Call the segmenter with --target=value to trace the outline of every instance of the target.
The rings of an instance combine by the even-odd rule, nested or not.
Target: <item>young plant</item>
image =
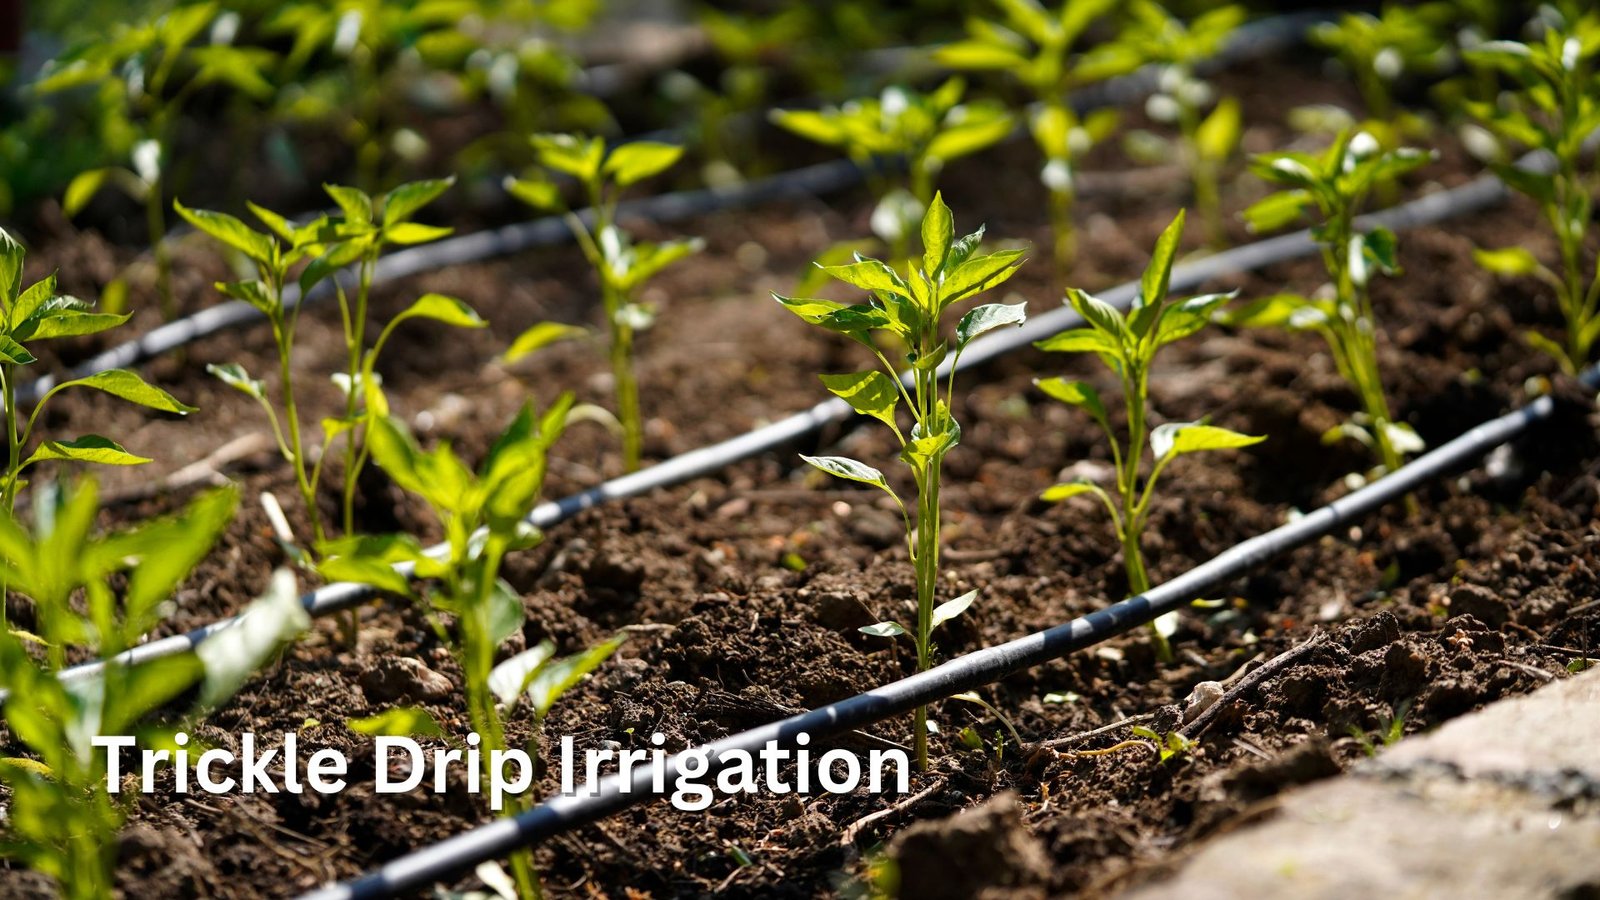
[[[1336,21],[1319,24],[1310,31],[1311,42],[1333,53],[1353,78],[1361,94],[1368,117],[1387,133],[1381,133],[1368,126],[1384,147],[1398,147],[1401,134],[1417,126],[1413,116],[1397,113],[1390,86],[1408,72],[1423,74],[1441,72],[1450,62],[1450,51],[1441,34],[1441,27],[1454,15],[1445,3],[1404,4],[1385,2],[1377,16],[1367,12],[1346,12]]]
[[[324,216],[301,226],[253,203],[247,205],[266,230],[261,232],[228,214],[187,208],[175,200],[175,208],[191,225],[249,260],[256,268],[256,279],[215,285],[221,293],[257,308],[270,322],[279,364],[281,417],[268,397],[266,386],[237,364],[211,365],[207,369],[228,385],[255,399],[265,410],[281,455],[293,467],[296,485],[312,526],[312,547],[329,537],[316,501],[324,467],[334,440],[345,439],[341,511],[344,534],[353,533],[356,484],[367,457],[362,436],[371,417],[387,415],[388,407],[375,366],[383,348],[398,325],[414,319],[430,319],[453,327],[482,328],[487,324],[460,300],[437,294],[426,294],[388,322],[370,348],[366,341],[369,295],[378,257],[386,245],[422,243],[450,233],[448,229],[412,222],[414,214],[450,186],[448,180],[419,182],[403,186],[375,200],[353,188],[326,186],[342,209],[343,218]],[[286,304],[285,290],[296,268],[302,296],[322,281],[334,277],[347,356],[345,370],[333,376],[347,398],[343,414],[322,419],[323,443],[314,465],[304,438],[291,361],[301,304]],[[356,286],[353,302],[338,272],[355,265]]]
[[[559,696],[609,657],[623,641],[620,636],[581,654],[555,661],[552,644],[545,642],[496,664],[499,649],[523,628],[526,613],[519,595],[498,576],[506,553],[539,545],[544,535],[524,521],[540,497],[550,448],[561,435],[572,404],[571,395],[563,395],[542,416],[526,405],[474,474],[446,444],[425,452],[394,418],[375,418],[370,438],[373,460],[405,491],[425,501],[446,533],[446,551],[430,556],[410,535],[354,536],[332,544],[319,569],[327,579],[362,582],[402,596],[417,604],[462,669],[469,723],[480,739],[485,765],[493,752],[507,750],[506,719],[523,699],[529,702],[536,727],[527,752],[537,759],[539,724]],[[353,725],[368,733],[444,735],[443,728],[424,710],[405,707]],[[511,857],[519,897],[541,896],[530,852]],[[420,588],[391,567],[408,562],[428,586]],[[526,800],[513,798],[513,812],[527,808]]]
[[[1089,481],[1076,481],[1057,485],[1044,492],[1044,500],[1058,502],[1087,493],[1099,499],[1109,512],[1121,547],[1130,596],[1146,593],[1152,586],[1141,547],[1158,481],[1171,460],[1188,453],[1251,446],[1265,437],[1245,435],[1201,422],[1150,424],[1149,376],[1155,355],[1164,347],[1199,332],[1234,294],[1206,294],[1178,302],[1167,297],[1171,270],[1186,219],[1181,211],[1159,238],[1151,260],[1141,277],[1139,293],[1127,314],[1081,290],[1069,287],[1066,298],[1087,324],[1035,344],[1045,351],[1095,354],[1117,377],[1127,419],[1126,433],[1119,435],[1113,428],[1100,394],[1089,383],[1056,377],[1038,381],[1038,386],[1049,396],[1087,412],[1101,428],[1110,444],[1116,479],[1113,492]],[[1175,620],[1164,616],[1150,626],[1158,658],[1164,663],[1173,660],[1167,636]],[[1144,478],[1146,441],[1152,458],[1148,476]]]
[[[1531,330],[1525,334],[1530,344],[1556,358],[1566,372],[1574,373],[1587,364],[1600,333],[1600,265],[1589,260],[1584,245],[1591,221],[1597,180],[1591,156],[1584,151],[1584,141],[1600,124],[1600,78],[1594,62],[1600,53],[1600,17],[1590,14],[1548,28],[1541,39],[1528,42],[1489,41],[1466,53],[1468,59],[1504,74],[1519,90],[1503,92],[1495,103],[1467,103],[1467,110],[1490,131],[1509,145],[1545,151],[1555,164],[1551,172],[1521,168],[1502,157],[1490,166],[1507,185],[1535,200],[1557,239],[1561,258],[1554,268],[1545,265],[1524,247],[1477,251],[1474,258],[1485,268],[1502,275],[1538,277],[1553,289],[1566,328],[1565,339],[1561,344]]]
[[[885,262],[861,256],[852,264],[826,268],[831,277],[870,293],[867,302],[851,305],[820,299],[774,298],[805,321],[843,335],[871,350],[883,370],[820,376],[825,386],[860,414],[875,417],[890,427],[902,449],[899,458],[910,470],[917,491],[915,519],[879,469],[845,457],[802,457],[806,462],[831,475],[872,485],[890,494],[901,511],[916,577],[917,620],[913,631],[892,620],[861,629],[878,637],[913,636],[919,672],[932,665],[934,629],[963,612],[976,599],[976,590],[936,605],[939,580],[941,471],[945,455],[959,442],[961,430],[954,418],[954,365],[967,345],[980,334],[1001,326],[1021,324],[1025,319],[1024,305],[986,304],[974,308],[961,317],[951,338],[943,325],[952,306],[1006,282],[1021,264],[1022,250],[1007,250],[975,257],[983,230],[955,240],[952,214],[936,193],[919,228],[925,249],[919,265],[905,278]],[[921,706],[915,711],[914,738],[918,766],[927,766],[927,710]],[[907,370],[898,369],[871,336],[873,332],[887,332],[904,348]],[[901,430],[898,412],[903,399],[913,422],[909,430]],[[940,367],[948,359],[952,368],[942,380]]]
[[[935,60],[959,71],[1007,71],[1024,86],[1037,105],[1030,122],[1030,131],[1044,159],[1041,180],[1048,194],[1057,272],[1065,275],[1076,252],[1072,210],[1075,194],[1074,177],[1077,159],[1113,132],[1120,117],[1114,109],[1103,109],[1080,119],[1068,100],[1071,90],[1131,71],[1139,65],[1140,57],[1123,44],[1109,44],[1102,51],[1076,55],[1073,48],[1087,27],[1117,6],[1115,0],[1064,1],[1059,11],[1050,12],[1035,0],[1006,0],[997,3],[1004,21],[974,18],[968,21],[969,38],[938,48]]]
[[[909,257],[911,240],[935,193],[936,178],[947,163],[987,148],[1010,134],[1014,119],[998,104],[987,102],[962,103],[966,84],[954,77],[927,95],[900,87],[887,88],[878,98],[867,98],[817,111],[806,110],[774,111],[771,118],[778,125],[806,139],[840,149],[867,173],[878,202],[871,218],[873,231],[889,245],[891,261],[898,266]]]
[[[93,433],[66,440],[47,438],[35,440],[44,410],[57,394],[76,387],[97,390],[157,411],[183,415],[196,410],[148,383],[131,370],[115,369],[53,385],[24,416],[17,395],[22,368],[38,361],[31,348],[41,341],[101,332],[124,323],[130,316],[94,312],[91,304],[56,293],[56,279],[53,274],[23,289],[24,248],[9,234],[0,229],[0,395],[3,399],[5,438],[8,453],[0,478],[0,512],[12,513],[28,467],[47,461],[73,461],[106,465],[138,465],[151,460],[130,453],[114,440]],[[0,602],[0,626],[6,615]]]
[[[1218,100],[1214,87],[1197,74],[1197,67],[1214,56],[1245,18],[1245,8],[1233,4],[1206,11],[1186,25],[1152,0],[1136,0],[1131,9],[1132,21],[1117,41],[1147,62],[1161,66],[1158,91],[1147,100],[1146,111],[1152,120],[1177,124],[1180,135],[1179,155],[1192,178],[1195,201],[1204,222],[1208,244],[1216,249],[1226,244],[1219,183],[1221,170],[1237,149],[1242,132],[1242,114],[1238,99],[1229,96]]]
[[[647,282],[667,266],[700,250],[704,243],[699,238],[659,243],[635,242],[617,223],[617,205],[625,188],[665,171],[680,159],[684,148],[642,140],[609,148],[601,137],[581,138],[569,135],[536,135],[531,139],[542,168],[574,178],[582,185],[589,207],[588,216],[581,216],[566,204],[558,187],[545,171],[526,179],[508,179],[505,186],[512,195],[538,210],[561,210],[598,280],[609,339],[609,351],[618,417],[622,427],[624,471],[635,472],[642,463],[643,427],[634,357],[636,334],[652,326],[656,309],[639,301],[639,293]],[[552,341],[581,334],[580,329],[540,322],[517,338],[505,356],[512,363]]]
[[[1253,231],[1272,231],[1309,216],[1332,284],[1311,297],[1284,293],[1250,304],[1227,318],[1231,324],[1318,332],[1327,341],[1338,371],[1358,397],[1363,410],[1324,436],[1328,444],[1348,436],[1376,451],[1382,473],[1397,471],[1406,455],[1420,451],[1425,445],[1410,425],[1393,419],[1383,388],[1376,347],[1381,330],[1370,296],[1370,279],[1375,273],[1398,274],[1397,241],[1392,231],[1379,227],[1360,233],[1354,222],[1375,183],[1395,179],[1432,161],[1433,154],[1407,148],[1383,150],[1369,133],[1345,131],[1320,157],[1302,153],[1273,153],[1254,156],[1251,166],[1256,175],[1283,189],[1252,205],[1244,214]]]
[[[62,206],[69,217],[82,209],[103,186],[113,183],[145,208],[148,234],[157,268],[157,291],[163,314],[169,321],[177,315],[172,289],[170,251],[165,245],[166,228],[164,192],[181,114],[187,101],[201,88],[221,84],[260,101],[274,91],[263,73],[276,57],[266,49],[231,45],[240,20],[237,14],[223,13],[216,2],[183,5],[149,22],[119,27],[108,39],[101,35],[51,62],[33,89],[45,94],[92,86],[97,87],[103,137],[114,153],[127,153],[132,167],[112,166],[83,171],[68,185]]]
[[[172,593],[210,549],[231,518],[237,497],[231,488],[202,495],[182,513],[108,534],[92,533],[99,508],[95,483],[88,479],[65,493],[60,502],[35,503],[36,524],[30,529],[0,512],[0,572],[11,589],[31,602],[31,631],[0,629],[0,686],[5,689],[4,718],[13,742],[26,754],[0,758],[0,780],[10,790],[0,853],[56,880],[61,896],[78,900],[110,900],[119,832],[130,806],[107,781],[106,747],[95,739],[136,735],[141,746],[176,749],[173,727],[146,721],[200,683],[196,714],[218,707],[268,658],[309,623],[291,578],[280,574],[273,592],[246,611],[247,626],[224,631],[191,652],[130,666],[116,656],[141,641],[163,617]],[[66,683],[59,677],[67,662],[85,652],[106,666],[96,677]]]

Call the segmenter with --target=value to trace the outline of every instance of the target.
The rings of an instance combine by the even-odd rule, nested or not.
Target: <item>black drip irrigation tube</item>
[[[1513,412],[1485,422],[1384,477],[1286,525],[1244,541],[1203,564],[1144,593],[1044,631],[970,653],[923,672],[856,696],[678,753],[665,761],[664,784],[675,782],[689,756],[706,757],[707,767],[695,766],[696,778],[712,778],[720,771],[719,758],[731,751],[756,753],[769,746],[790,751],[801,746],[798,737],[823,738],[858,729],[996,681],[1008,675],[1090,647],[1181,608],[1212,589],[1290,551],[1331,534],[1436,479],[1455,472],[1551,418],[1558,408],[1551,396],[1543,396]],[[653,772],[645,767],[626,780],[614,774],[569,796],[557,796],[524,813],[492,822],[394,860],[361,879],[329,886],[301,896],[301,900],[377,900],[418,888],[658,797],[652,790]],[[1590,367],[1579,378],[1590,389],[1600,387],[1600,367]]]
[[[864,181],[865,171],[847,159],[797,169],[727,188],[706,188],[624,202],[619,214],[662,222],[674,222],[722,211],[834,193]],[[246,302],[234,300],[209,307],[113,347],[69,369],[62,378],[47,374],[18,387],[18,403],[33,403],[61,381],[87,377],[110,369],[132,367],[172,352],[215,333],[265,321],[264,315]],[[372,277],[375,285],[445,267],[482,261],[531,249],[562,244],[572,239],[569,226],[561,216],[550,216],[396,251],[380,259]],[[1247,23],[1204,68],[1209,71],[1268,56],[1300,42],[1307,26],[1327,18],[1325,13],[1297,13]],[[1073,92],[1071,100],[1077,111],[1130,104],[1148,94],[1157,83],[1157,73],[1148,68]],[[284,302],[289,308],[327,298],[335,293],[332,282],[318,285],[302,299],[297,283],[286,286]],[[354,272],[344,271],[337,276],[347,288],[353,284]],[[579,215],[592,222],[593,211],[584,209]]]
[[[715,473],[739,461],[797,442],[831,425],[849,421],[855,414],[845,401],[834,398],[737,437],[688,452],[629,475],[619,477],[563,499],[542,503],[529,514],[528,523],[543,530],[565,521],[588,509]],[[1242,246],[1174,266],[1170,281],[1173,292],[1195,289],[1208,281],[1311,255],[1319,247],[1305,230]],[[1495,176],[1484,176],[1462,186],[1432,194],[1359,219],[1361,227],[1382,225],[1399,231],[1490,207],[1506,198],[1506,188]],[[1085,323],[1071,307],[1063,306],[1029,319],[1024,325],[978,338],[960,357],[957,371],[971,370],[1008,353],[1027,348],[1033,342]],[[132,665],[189,651],[219,632],[240,624],[245,618],[238,614],[181,634],[149,641],[115,657],[119,664]],[[361,604],[378,594],[368,585],[340,582],[312,590],[300,599],[311,617],[326,616]],[[1132,302],[1139,285],[1131,281],[1101,293],[1100,298],[1122,309]],[[69,682],[96,677],[106,665],[100,660],[65,669],[59,676]],[[413,567],[404,563],[395,569],[409,577]],[[949,371],[949,362],[939,369],[941,376]]]

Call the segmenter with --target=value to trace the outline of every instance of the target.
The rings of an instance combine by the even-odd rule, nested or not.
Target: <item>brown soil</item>
[[[1218,591],[1221,607],[1184,614],[1175,666],[1158,666],[1141,635],[1013,676],[982,692],[1032,745],[1183,703],[1195,683],[1223,678],[1325,630],[1332,639],[1222,712],[1191,752],[1163,763],[1139,747],[1097,757],[1046,750],[965,751],[953,737],[970,723],[987,740],[1002,728],[978,706],[942,704],[935,767],[912,787],[945,786],[839,845],[845,826],[896,801],[872,795],[724,798],[705,814],[641,807],[552,842],[537,853],[552,896],[809,896],[847,892],[898,829],[933,821],[892,849],[908,872],[977,845],[962,880],[937,881],[929,896],[1090,893],[1245,816],[1281,787],[1339,772],[1397,715],[1409,733],[1560,675],[1595,640],[1600,492],[1588,406],[1571,390],[1560,420],[1523,445],[1494,476],[1474,474],[1421,491],[1417,516],[1391,509]],[[507,566],[528,607],[527,642],[550,638],[569,653],[627,627],[633,634],[620,655],[556,706],[544,735],[629,744],[660,730],[672,751],[865,690],[911,671],[910,654],[855,627],[908,612],[912,577],[895,516],[875,493],[828,481],[783,452],[741,463],[716,476],[582,514]],[[281,897],[367,868],[484,820],[484,807],[466,793],[375,796],[369,747],[342,724],[399,700],[422,703],[452,732],[467,731],[461,704],[406,658],[454,680],[448,656],[417,613],[390,602],[363,607],[359,645],[345,648],[326,622],[197,731],[216,746],[236,746],[238,733],[297,733],[305,752],[335,746],[352,759],[351,789],[339,795],[143,796],[123,847],[122,885],[128,896]],[[945,658],[1065,621],[1123,596],[1126,587],[1105,517],[1089,503],[1048,506],[1035,498],[1069,466],[1103,466],[1107,453],[1089,422],[1030,388],[1040,372],[1104,379],[1086,360],[1018,353],[965,380],[963,445],[948,457],[946,592],[982,588],[981,600],[941,635]],[[733,435],[823,398],[814,375],[865,366],[847,342],[813,332],[769,300],[827,242],[864,233],[868,201],[858,196],[705,218],[681,229],[708,238],[707,253],[668,272],[651,291],[664,312],[640,348],[650,456],[660,458]],[[1152,386],[1162,420],[1214,419],[1271,440],[1247,451],[1172,466],[1146,545],[1160,582],[1343,492],[1343,474],[1367,465],[1359,450],[1318,440],[1355,405],[1318,341],[1306,336],[1214,331],[1167,351]],[[1533,209],[1517,202],[1504,211],[1401,235],[1404,275],[1377,288],[1389,338],[1383,361],[1396,411],[1434,445],[1523,400],[1526,379],[1552,371],[1515,336],[1551,315],[1536,287],[1493,281],[1470,262],[1474,244],[1548,246]],[[574,389],[584,401],[606,403],[609,379],[596,348],[565,344],[510,369],[485,361],[536,320],[594,321],[591,285],[575,252],[556,250],[436,272],[378,292],[378,315],[390,315],[423,290],[461,295],[494,324],[488,331],[442,336],[419,327],[401,332],[381,365],[395,409],[474,459],[524,398]],[[100,397],[64,397],[47,424],[56,433],[93,426],[159,458],[143,471],[107,473],[108,493],[129,492],[205,456],[235,435],[265,429],[254,405],[204,374],[205,362],[239,361],[272,385],[269,337],[260,328],[209,339],[148,371],[200,411],[185,421],[152,418]],[[282,559],[254,497],[271,489],[305,527],[284,467],[266,453],[232,467],[248,501],[219,548],[183,590],[169,632],[240,610]],[[1133,277],[1182,192],[1100,195],[1083,203],[1083,262],[1072,281],[1093,290]],[[1032,153],[1016,145],[952,170],[945,182],[959,223],[1048,246],[1034,198]],[[1349,99],[1339,85],[1274,64],[1228,77],[1254,117],[1247,148],[1282,146],[1282,113],[1292,104]],[[333,310],[308,312],[297,354],[308,421],[336,407],[327,379],[342,352]],[[563,443],[547,492],[561,496],[617,473],[614,443],[599,427],[577,425]],[[376,476],[363,492],[362,527],[436,533],[425,513]],[[811,444],[894,468],[888,434],[837,428]],[[1309,260],[1238,279],[1245,297],[1321,283]],[[211,302],[207,283],[224,273],[206,248],[188,248],[178,266],[187,303]],[[85,237],[45,246],[29,260],[33,271],[75,260],[124,253]],[[1042,312],[1060,297],[1041,257],[1008,286]],[[1458,184],[1475,172],[1453,149],[1413,189]],[[178,492],[118,505],[108,522],[175,507]],[[0,868],[0,893],[24,897],[44,887],[27,872]],[[1006,792],[977,825],[941,828],[942,819]],[[871,728],[874,739],[908,743],[908,719]],[[1228,200],[1237,209],[1262,191],[1251,178],[1237,179]],[[1127,735],[1110,733],[1073,748],[1109,747]],[[1108,148],[1095,167],[1121,168]]]

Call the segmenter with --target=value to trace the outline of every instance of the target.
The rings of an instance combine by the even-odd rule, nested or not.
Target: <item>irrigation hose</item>
[[[543,502],[530,513],[528,523],[545,530],[591,508],[715,473],[739,461],[800,441],[828,426],[850,420],[854,414],[848,403],[833,397],[806,410],[733,438],[688,452],[557,501]],[[1314,254],[1317,248],[1308,231],[1301,231],[1238,247],[1174,266],[1170,289],[1176,292],[1194,289],[1209,281]],[[1444,220],[1502,202],[1507,189],[1494,176],[1484,176],[1465,185],[1426,196],[1360,219],[1363,227],[1379,225],[1401,230]],[[1076,312],[1066,305],[1029,319],[1022,327],[992,333],[974,341],[958,359],[957,371],[967,371],[1064,330],[1084,324]],[[123,652],[116,659],[120,664],[133,665],[189,651],[213,635],[238,624],[243,616],[231,616],[185,633],[153,640]],[[321,617],[359,605],[377,593],[369,586],[340,581],[303,594],[302,602],[310,616]],[[1099,294],[1103,300],[1122,309],[1132,302],[1139,285],[1131,281]],[[59,677],[69,682],[97,676],[105,664],[95,660],[62,671]],[[410,576],[409,564],[396,569]],[[949,361],[939,371],[947,374]]]
[[[796,738],[803,733],[813,740],[854,730],[996,681],[1008,675],[1087,648],[1149,622],[1283,554],[1334,533],[1440,477],[1459,470],[1553,416],[1557,408],[1551,396],[1543,396],[1513,412],[1485,422],[1384,477],[1286,525],[1244,541],[1203,564],[1147,592],[1062,624],[997,646],[975,651],[923,672],[859,695],[676,754],[666,760],[664,784],[674,783],[689,755],[709,755],[709,766],[696,777],[711,779],[719,770],[719,758],[730,750],[756,753],[769,745],[791,750],[800,746]],[[653,799],[651,768],[641,768],[630,781],[613,774],[601,780],[591,794],[582,788],[572,796],[557,796],[524,813],[494,821],[397,859],[361,878],[304,894],[300,900],[377,900],[418,888]],[[1589,389],[1600,387],[1600,367],[1590,367],[1580,378]]]
[[[864,171],[851,161],[839,160],[797,169],[731,187],[700,189],[623,202],[620,214],[666,224],[726,210],[825,195],[848,188],[864,180]],[[61,381],[83,378],[111,369],[136,366],[218,332],[264,321],[264,315],[246,302],[234,300],[203,309],[106,350],[69,369],[63,376],[45,375],[17,387],[18,402],[32,404]],[[453,265],[472,263],[542,247],[558,245],[571,239],[570,227],[561,216],[550,216],[396,251],[381,258],[372,278],[375,285]],[[1298,13],[1247,23],[1208,65],[1212,70],[1268,56],[1298,41],[1309,24],[1327,18],[1325,13]],[[1158,80],[1155,72],[1148,68],[1073,92],[1072,101],[1079,110],[1132,103],[1150,92]],[[333,280],[317,285],[303,301],[309,304],[334,295]],[[286,286],[284,303],[291,308],[303,302],[297,284]],[[346,271],[337,276],[347,289],[353,288],[354,272]],[[593,211],[585,210],[579,214],[592,219]]]

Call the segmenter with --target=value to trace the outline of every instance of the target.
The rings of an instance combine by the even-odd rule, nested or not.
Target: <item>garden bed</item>
[[[1030,742],[1058,739],[1183,701],[1196,682],[1225,678],[1257,655],[1270,658],[1324,629],[1333,639],[1213,727],[1193,754],[1162,764],[1142,749],[1089,758],[1046,752],[967,753],[951,738],[970,722],[987,737],[1001,726],[963,703],[942,704],[935,771],[914,778],[913,790],[944,786],[840,847],[838,834],[895,799],[860,795],[723,799],[705,815],[654,805],[572,833],[538,852],[553,896],[819,895],[859,876],[874,847],[913,819],[939,819],[1007,789],[1021,796],[1021,824],[1043,840],[1051,861],[1038,890],[1067,895],[1097,887],[1223,827],[1281,786],[1332,773],[1364,755],[1350,728],[1371,736],[1404,707],[1408,733],[1545,682],[1590,642],[1600,609],[1567,614],[1596,595],[1596,456],[1585,405],[1558,379],[1566,413],[1495,477],[1477,475],[1422,491],[1416,516],[1395,508],[1232,586],[1221,610],[1187,612],[1175,640],[1179,664],[1158,667],[1141,634],[1007,679],[984,693]],[[558,705],[545,730],[589,746],[664,733],[671,751],[847,696],[910,672],[913,655],[855,629],[906,609],[913,583],[896,516],[875,491],[842,490],[781,453],[742,463],[718,476],[583,513],[510,562],[506,573],[528,603],[527,643],[549,637],[568,653],[628,627],[633,635],[618,657]],[[129,896],[285,896],[362,870],[481,821],[481,806],[465,794],[373,795],[366,746],[342,724],[398,700],[424,704],[450,732],[466,732],[448,654],[414,613],[392,603],[366,605],[354,649],[327,622],[196,733],[222,747],[246,731],[342,749],[358,764],[341,796],[143,797],[132,820],[118,877]],[[1050,626],[1123,597],[1126,587],[1104,512],[1086,500],[1053,507],[1036,500],[1070,462],[1088,476],[1107,460],[1087,420],[1031,390],[1041,373],[1098,377],[1085,363],[1028,351],[967,377],[963,443],[947,461],[947,592],[983,589],[969,613],[940,634],[942,658]],[[814,373],[859,370],[864,362],[847,341],[818,338],[768,299],[830,241],[863,233],[869,202],[856,195],[842,217],[819,204],[792,204],[692,221],[670,231],[706,235],[709,251],[655,283],[665,312],[640,346],[649,456],[658,459],[728,437],[825,397]],[[1157,583],[1344,491],[1341,476],[1365,464],[1359,449],[1318,440],[1355,405],[1315,337],[1215,331],[1172,348],[1152,378],[1155,409],[1168,421],[1200,418],[1271,440],[1208,464],[1179,460],[1153,519],[1149,559]],[[1534,210],[1519,199],[1503,211],[1400,235],[1405,277],[1375,286],[1396,413],[1434,445],[1521,401],[1526,380],[1554,370],[1516,337],[1538,314],[1533,287],[1498,283],[1472,265],[1471,248],[1482,244],[1546,247]],[[530,392],[545,401],[568,387],[594,403],[609,395],[601,353],[567,344],[510,368],[489,362],[511,336],[538,320],[591,321],[592,283],[577,253],[561,249],[450,269],[382,289],[379,317],[426,290],[462,296],[494,325],[464,336],[401,331],[382,366],[392,404],[428,438],[446,438],[475,459]],[[158,461],[105,479],[107,494],[131,497],[112,514],[130,519],[177,506],[183,492],[144,497],[142,487],[263,426],[255,405],[204,374],[205,363],[240,362],[257,374],[271,369],[268,335],[257,329],[214,337],[150,366],[151,379],[202,410],[183,422],[153,421],[97,396],[63,396],[55,427],[92,422]],[[179,598],[169,634],[236,612],[262,589],[280,555],[254,494],[295,497],[286,469],[266,450],[232,464],[251,501]],[[1139,188],[1086,199],[1079,285],[1096,290],[1133,277],[1181,194]],[[1032,151],[1011,145],[991,159],[955,166],[944,183],[959,223],[1049,246],[1035,209]],[[1253,118],[1246,148],[1282,147],[1293,138],[1278,127],[1288,106],[1347,98],[1312,72],[1277,62],[1227,76]],[[615,441],[596,426],[577,425],[558,447],[546,495],[562,496],[617,472]],[[357,513],[364,529],[434,535],[434,526],[372,469]],[[332,370],[342,351],[333,310],[322,307],[301,323],[300,371]],[[1254,297],[1322,281],[1320,266],[1307,260],[1217,285]],[[227,275],[205,249],[186,249],[177,270],[187,304],[211,303],[210,279]],[[1060,302],[1043,253],[1009,285],[1038,313]],[[893,456],[886,434],[835,429],[817,443],[866,460]],[[41,248],[29,261],[40,269],[112,252],[89,236]],[[1461,184],[1477,170],[1450,147],[1416,184]],[[324,379],[302,377],[304,407],[331,411],[338,395]],[[908,716],[879,725],[861,747],[908,743]],[[0,888],[21,897],[43,884],[25,871],[0,869]],[[966,897],[1012,876],[973,863]],[[1125,163],[1106,149],[1088,167],[1122,173]],[[1232,209],[1259,195],[1259,185],[1241,177]]]

